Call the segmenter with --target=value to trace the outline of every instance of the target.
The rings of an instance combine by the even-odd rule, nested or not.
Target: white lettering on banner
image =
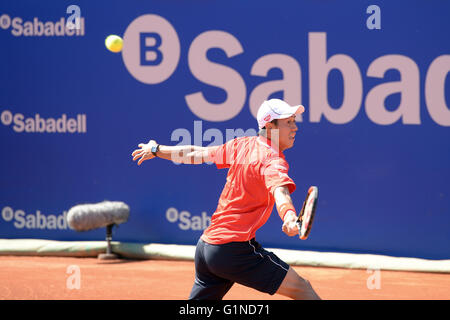
[[[131,23],[126,30],[123,37],[124,46],[123,44],[122,54],[123,60],[127,69],[137,80],[146,84],[155,84],[163,82],[171,76],[177,67],[180,57],[180,44],[177,33],[171,24],[165,19],[157,15],[149,14],[140,16]]]
[[[176,223],[178,222],[177,226],[182,230],[187,231],[187,230],[198,231],[206,229],[210,225],[211,221],[211,217],[207,215],[207,212],[202,212],[201,216],[191,215],[191,213],[187,211],[182,211],[180,212],[175,208],[172,207],[166,210],[166,219],[171,223]]]
[[[401,118],[404,124],[420,124],[420,95],[419,68],[413,60],[405,56],[399,55],[386,55],[373,61],[368,68],[367,75],[371,77],[383,78],[387,70],[395,69],[399,71],[401,79],[400,81],[390,82],[380,84],[371,89],[367,95],[365,104],[367,116],[375,123],[382,125],[389,125],[395,123]],[[388,111],[385,107],[384,102],[387,97],[397,92],[401,94],[400,104],[395,111]]]
[[[71,24],[66,24],[66,20],[63,16],[57,21],[40,21],[38,17],[34,17],[31,21],[24,21],[24,19],[20,17],[11,18],[7,13],[0,16],[0,28],[6,30],[11,27],[11,34],[16,37],[24,36],[29,37],[33,36],[40,37],[51,37],[56,36],[60,37],[69,36],[85,36],[85,21],[84,17],[77,16],[77,27],[73,28]],[[72,20],[72,17],[68,18]]]
[[[427,107],[431,117],[434,121],[442,126],[450,126],[450,110],[446,104],[445,95],[446,94],[445,85],[446,78],[450,71],[450,55],[443,55],[436,58],[431,64],[428,70],[425,83],[425,98]],[[447,89],[447,97],[450,97],[449,91]]]
[[[26,117],[20,113],[13,114],[10,110],[3,110],[0,115],[0,120],[3,125],[8,126],[13,124],[12,128],[15,132],[20,133],[87,133],[87,121],[86,114],[79,114],[74,118],[68,118],[66,114],[62,114],[62,116],[56,119],[54,118],[42,118],[39,114],[35,114],[34,117]]]
[[[337,54],[327,59],[326,33],[309,33],[309,52],[310,90],[310,122],[320,122],[322,114],[331,122],[337,124],[344,124],[353,120],[356,116],[360,108],[362,99],[362,80],[359,68],[355,61],[349,56],[341,54]],[[342,105],[337,109],[331,108],[328,101],[328,75],[332,69],[336,69],[341,72],[343,79],[343,88],[344,88]]]
[[[13,222],[13,226],[17,229],[37,229],[60,230],[65,230],[69,228],[67,221],[67,212],[65,211],[59,215],[43,215],[40,210],[36,210],[36,214],[26,214],[22,209],[14,210],[8,206],[7,206],[2,209],[1,215],[2,219],[6,222]]]
[[[212,48],[220,48],[226,53],[228,58],[230,58],[243,53],[243,49],[239,41],[232,35],[226,32],[220,31],[209,31],[199,35],[191,44],[188,55],[188,61],[189,67],[192,73],[198,80],[210,85],[222,88],[227,92],[227,98],[223,103],[217,104],[212,104],[205,99],[203,93],[199,92],[191,94],[185,96],[186,103],[193,113],[203,119],[209,121],[225,121],[234,118],[241,110],[245,103],[246,97],[246,85],[240,74],[233,69],[207,60],[207,51]]]
[[[399,121],[406,125],[421,125],[420,112],[420,71],[415,61],[406,56],[391,54],[378,57],[370,65],[367,71],[366,77],[383,78],[387,70],[397,70],[401,77],[400,81],[379,84],[372,88],[364,99],[363,94],[363,77],[358,64],[349,54],[329,54],[327,50],[327,34],[323,32],[310,32],[308,36],[309,74],[309,122],[318,123],[324,118],[333,124],[345,124],[353,121],[359,112],[364,101],[364,109],[369,119],[378,125],[390,125]],[[189,48],[187,62],[193,76],[201,82],[225,90],[227,99],[220,103],[213,103],[207,100],[201,91],[185,94],[186,104],[195,115],[204,120],[220,122],[229,120],[237,116],[245,105],[247,93],[247,86],[241,74],[229,66],[210,61],[206,55],[210,49],[217,48],[225,52],[228,58],[233,58],[244,53],[244,47],[234,35],[224,31],[213,30],[203,32],[194,39]],[[130,74],[139,81],[149,84],[157,84],[165,81],[173,74],[180,59],[180,44],[176,30],[164,17],[150,14],[141,16],[132,21],[125,32],[124,39],[123,60]],[[282,71],[283,79],[267,81],[257,85],[249,94],[249,107],[254,118],[261,102],[276,92],[282,92],[285,100],[292,105],[302,104],[302,78],[301,67],[298,61],[292,57],[281,53],[271,53],[258,58],[251,67],[250,76],[266,77],[271,69],[278,69]],[[450,71],[450,55],[442,55],[435,59],[430,66],[426,75],[424,91],[426,106],[432,119],[441,126],[450,126],[450,111],[446,102],[445,93],[447,75]],[[337,70],[342,74],[343,99],[340,107],[331,107],[328,100],[328,80],[331,70]],[[400,92],[400,104],[394,111],[386,109],[386,97]],[[300,116],[297,121],[303,121]]]
[[[272,93],[283,91],[284,99],[292,105],[300,105],[302,100],[301,79],[301,71],[300,66],[294,58],[284,54],[269,54],[258,59],[253,65],[250,74],[255,76],[266,77],[271,69],[276,68],[280,69],[283,74],[283,79],[279,80],[274,80],[265,82],[257,86],[251,93],[249,100],[249,104],[252,115],[256,118],[258,109],[260,106],[262,101],[266,100]],[[302,115],[296,115],[296,121],[301,122],[302,120]]]

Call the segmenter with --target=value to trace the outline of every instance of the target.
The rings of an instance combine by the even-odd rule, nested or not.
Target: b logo
[[[125,32],[123,37],[124,43],[122,54],[125,65],[129,72],[139,81],[148,84],[158,84],[168,79],[174,72],[178,64],[180,56],[180,44],[178,36],[175,29],[167,20],[160,16],[152,14],[147,14],[137,18],[130,24]]]

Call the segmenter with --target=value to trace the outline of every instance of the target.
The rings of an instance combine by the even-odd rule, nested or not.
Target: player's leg
[[[274,254],[265,250],[253,238],[252,240],[243,242],[234,242],[217,246],[209,246],[209,250],[205,251],[207,253],[205,257],[209,268],[215,274],[221,277],[229,280],[271,295],[275,294],[288,273],[289,266]]]
[[[221,300],[225,294],[229,291],[233,284],[233,282],[226,280],[222,280],[213,282],[210,280],[206,282],[201,280],[197,275],[188,300]]]
[[[284,279],[276,293],[282,295],[298,300],[319,300],[320,298],[314,290],[309,282],[305,279],[299,276],[295,270],[290,266],[289,269]]]
[[[243,243],[236,250],[237,255],[232,258],[232,255],[226,255],[229,262],[222,261],[220,265],[227,265],[227,269],[217,270],[216,273],[238,283],[272,295],[276,293],[295,299],[321,299],[313,289],[308,281],[302,278],[296,273],[294,269],[287,264],[272,252],[266,250],[258,243],[253,239],[245,243]],[[229,268],[230,263],[234,264],[234,268]],[[234,269],[233,273],[225,272]]]
[[[196,248],[195,257],[195,281],[190,294],[189,299],[194,300],[221,300],[226,293],[227,293],[234,283],[233,282],[215,275],[209,269],[206,262],[204,257],[205,243],[201,240],[199,240]]]

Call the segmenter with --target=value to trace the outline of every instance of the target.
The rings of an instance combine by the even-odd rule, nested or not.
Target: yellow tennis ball
[[[112,52],[114,52],[116,53],[121,51],[123,46],[123,42],[122,38],[116,35],[109,35],[105,40],[105,44],[106,48]]]

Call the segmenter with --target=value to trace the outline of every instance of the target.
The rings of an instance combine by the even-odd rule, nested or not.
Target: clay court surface
[[[15,300],[54,300],[144,300],[183,300],[188,297],[194,278],[194,263],[189,261],[147,260],[123,260],[101,261],[94,258],[17,256],[0,256],[0,299]],[[416,300],[450,300],[450,274],[389,271],[380,270],[378,274],[368,270],[308,267],[294,267],[300,275],[309,280],[322,299],[345,300]],[[235,284],[224,299],[229,300],[259,300],[286,299],[278,295],[272,296]]]

